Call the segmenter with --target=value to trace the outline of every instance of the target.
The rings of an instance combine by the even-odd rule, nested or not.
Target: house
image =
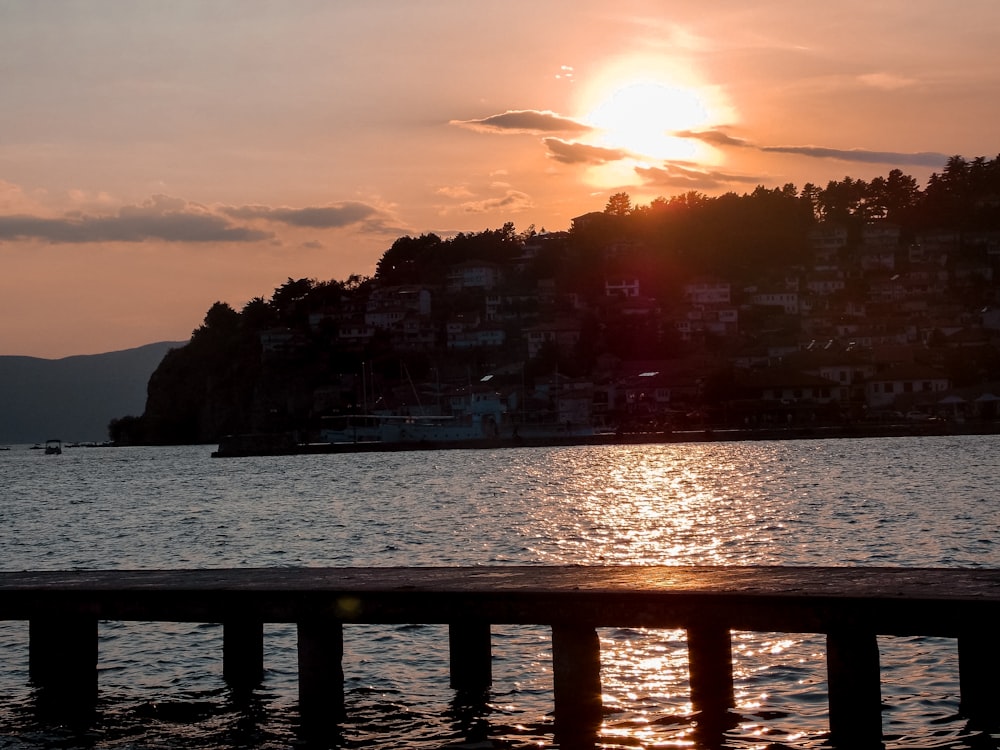
[[[720,337],[732,337],[738,334],[739,314],[737,308],[719,306],[713,308],[701,307],[687,310],[683,317],[675,322],[675,326],[682,341],[698,341],[704,339],[707,334]]]
[[[702,278],[694,280],[683,285],[683,296],[686,302],[694,306],[707,305],[732,305],[731,284],[726,281]]]
[[[399,309],[427,316],[431,315],[431,305],[432,295],[430,289],[421,286],[411,285],[402,285],[400,286],[378,287],[372,289],[366,304],[366,312],[375,312],[386,309]]]
[[[819,270],[825,270],[834,267],[843,249],[847,246],[848,234],[845,226],[829,223],[825,223],[809,231],[808,239],[813,255],[814,269]]]
[[[580,321],[573,318],[562,318],[542,323],[524,329],[529,358],[536,358],[546,344],[554,344],[561,353],[569,354],[580,340],[582,327]]]
[[[366,323],[362,320],[356,320],[342,322],[338,328],[338,339],[341,343],[354,345],[367,343],[376,335],[376,328]]]
[[[806,277],[806,289],[815,294],[821,296],[828,296],[844,290],[846,285],[843,273],[840,271],[823,271],[812,273]]]
[[[365,323],[373,328],[381,330],[390,330],[399,327],[407,314],[406,310],[397,306],[396,308],[383,308],[374,310],[366,311],[364,318]]]
[[[305,338],[300,332],[286,328],[273,328],[263,330],[258,334],[263,358],[278,358],[290,355],[300,348],[305,344]]]
[[[452,267],[448,273],[447,286],[450,291],[459,291],[473,289],[493,289],[501,283],[503,276],[501,267],[494,263],[479,261],[468,261]]]
[[[861,250],[859,261],[862,271],[868,273],[881,270],[886,271],[894,271],[896,266],[895,259],[895,249],[891,246],[886,246],[878,245],[876,246],[866,247]]]
[[[592,415],[594,396],[592,384],[579,383],[564,389],[556,395],[556,413],[557,423],[571,427],[588,426],[592,425]]]
[[[608,215],[601,211],[594,211],[571,219],[571,227],[573,231],[579,231],[607,221]]]
[[[435,327],[430,318],[411,313],[403,319],[402,324],[392,333],[391,340],[392,345],[398,349],[408,351],[427,351],[434,348],[437,343],[437,335]]]
[[[897,225],[890,222],[881,221],[867,223],[862,230],[862,241],[863,245],[869,248],[874,248],[878,247],[891,249],[898,246],[901,232],[901,228]]]
[[[651,414],[665,411],[670,406],[672,393],[670,379],[666,371],[654,370],[648,370],[624,379],[619,385],[624,395],[624,408],[629,413],[636,413]]]
[[[627,279],[623,279],[605,280],[605,295],[611,297],[616,297],[635,298],[640,296],[640,281],[636,278],[631,278]]]
[[[891,408],[898,397],[909,394],[930,394],[948,390],[951,384],[947,375],[935,369],[915,364],[898,366],[877,374],[868,380],[865,385],[865,397],[867,405],[873,409]]]
[[[749,298],[749,303],[756,307],[774,307],[781,308],[786,314],[797,315],[799,312],[799,295],[797,291],[779,290],[759,290],[752,293]]]
[[[446,324],[446,345],[448,349],[466,349],[496,347],[502,346],[506,339],[505,331],[498,325],[483,325],[480,316],[476,314],[460,314],[451,318]]]
[[[846,349],[829,342],[829,344],[809,346],[802,352],[789,357],[789,361],[802,372],[820,377],[830,382],[846,387],[863,384],[876,373],[876,366],[867,355],[864,355],[855,348]]]
[[[745,371],[738,383],[739,389],[746,398],[753,399],[766,403],[779,404],[786,406],[807,402],[824,405],[838,403],[845,397],[845,386],[830,379],[788,367],[781,366],[760,370]]]
[[[449,332],[447,336],[447,348],[455,349],[493,348],[503,346],[506,340],[506,334],[502,328],[485,326],[454,332]]]

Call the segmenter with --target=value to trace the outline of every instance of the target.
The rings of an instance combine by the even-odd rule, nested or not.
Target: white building
[[[725,281],[701,279],[685,284],[683,288],[684,299],[692,305],[731,305],[731,284]]]

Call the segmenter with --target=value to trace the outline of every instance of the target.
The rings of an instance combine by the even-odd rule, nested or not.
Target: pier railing
[[[831,741],[842,747],[879,747],[881,739],[878,635],[935,636],[957,639],[962,714],[973,724],[995,722],[1000,710],[1000,651],[997,647],[997,624],[1000,620],[1000,570],[958,569],[755,567],[503,567],[427,568],[341,568],[0,572],[0,619],[30,622],[30,674],[42,700],[59,707],[92,708],[97,696],[98,629],[100,621],[156,621],[223,623],[223,676],[235,688],[252,689],[263,679],[263,623],[296,623],[298,639],[299,705],[304,731],[318,731],[345,716],[342,665],[344,626],[353,623],[440,623],[449,625],[452,688],[485,692],[491,683],[490,625],[506,624],[551,626],[556,735],[564,747],[592,745],[602,721],[599,627],[633,627],[687,630],[691,698],[700,729],[724,731],[734,700],[730,632],[745,631],[826,634]]]

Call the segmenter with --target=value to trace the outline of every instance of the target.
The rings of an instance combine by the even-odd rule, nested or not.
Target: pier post
[[[827,659],[831,740],[836,746],[855,748],[882,748],[880,670],[877,636],[873,633],[850,630],[838,630],[827,634]]]
[[[961,633],[958,638],[959,669],[960,677],[960,713],[976,728],[993,729],[1000,726],[1000,683],[997,678],[1000,673],[1000,650],[997,646],[995,635],[985,630],[975,630]]]
[[[488,690],[492,683],[492,661],[490,624],[486,621],[449,624],[450,680],[451,688],[466,693],[483,693]]]
[[[237,692],[250,692],[260,684],[264,675],[263,656],[263,623],[256,619],[227,619],[223,625],[223,676],[228,685]]]
[[[312,735],[329,733],[334,729],[331,725],[343,720],[346,715],[344,700],[344,681],[342,665],[343,649],[343,631],[341,622],[328,618],[320,617],[299,622],[297,626],[298,638],[299,703],[303,730]]]
[[[710,730],[727,728],[728,711],[735,706],[732,663],[731,634],[728,627],[713,623],[699,623],[687,629],[690,692],[694,710],[700,714],[699,727]]]
[[[96,705],[98,686],[98,624],[96,618],[81,616],[33,618],[29,623],[29,677],[38,688],[38,708],[43,714],[55,713],[73,718],[83,717],[92,713]]]
[[[603,718],[602,695],[600,672],[600,642],[594,627],[559,624],[552,626],[552,644],[555,729],[557,742],[564,748],[590,748],[594,746]]]

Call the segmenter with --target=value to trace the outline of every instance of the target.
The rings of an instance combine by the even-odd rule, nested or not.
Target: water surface
[[[1000,517],[995,492],[996,436],[944,437],[522,449],[211,459],[211,447],[67,450],[57,458],[21,448],[0,454],[3,569],[555,564],[1000,566]],[[27,678],[27,629],[24,623],[0,623],[0,747],[23,748],[60,744],[70,747],[286,747],[296,741],[295,628],[266,626],[266,679],[250,704],[235,702],[221,679],[221,627],[211,624],[101,623],[99,721],[85,737],[36,723]],[[358,627],[345,628],[348,718],[341,743],[345,747],[552,746],[550,642],[546,628],[494,627],[494,687],[487,706],[459,706],[448,687],[446,631],[441,626]],[[824,641],[820,636],[737,633],[733,637],[739,724],[726,738],[731,747],[823,747],[827,731]],[[679,747],[695,742],[683,632],[606,628],[600,631],[606,722],[601,739],[610,747]],[[969,731],[958,714],[957,662],[951,640],[880,638],[887,747],[996,748],[996,738]]]

